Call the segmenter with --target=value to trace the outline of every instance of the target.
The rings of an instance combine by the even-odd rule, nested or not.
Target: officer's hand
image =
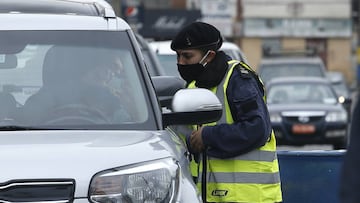
[[[192,132],[191,136],[190,137],[190,142],[191,148],[194,150],[192,151],[198,152],[202,152],[204,149],[205,148],[203,142],[201,134],[202,132],[203,127],[201,127],[197,130]]]

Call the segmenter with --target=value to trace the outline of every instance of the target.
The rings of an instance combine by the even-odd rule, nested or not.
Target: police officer
[[[218,51],[222,44],[222,38],[220,32],[212,25],[201,22],[195,22],[183,27],[172,41],[170,48],[177,52],[178,71],[187,84],[187,88],[206,88],[214,92],[219,98],[223,105],[223,116],[217,123],[211,123],[201,126],[194,126],[192,133],[187,135],[186,140],[190,152],[195,155],[202,154],[207,156],[199,156],[202,160],[197,162],[198,173],[199,177],[197,184],[202,193],[204,202],[282,202],[282,197],[280,183],[279,170],[276,153],[276,141],[273,133],[265,100],[263,84],[254,71],[244,62],[233,60],[222,51]]]

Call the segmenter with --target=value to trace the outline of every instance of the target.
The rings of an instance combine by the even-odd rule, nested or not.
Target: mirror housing
[[[207,123],[214,122],[220,119],[222,115],[222,104],[214,93],[209,90],[202,88],[197,88],[193,89],[182,89],[176,92],[173,98],[172,103],[172,112],[163,113],[163,126],[176,125],[199,125]]]
[[[161,107],[165,107],[169,109],[171,109],[171,105],[172,99],[176,92],[181,89],[185,88],[185,84],[184,80],[180,79],[179,77],[171,76],[155,76],[151,77],[158,99],[160,103]]]
[[[222,105],[220,101],[214,93],[207,89],[201,88],[189,89],[185,89],[185,81],[178,77],[174,76],[153,76],[151,78],[161,107],[166,109],[162,114],[163,126],[176,125],[198,125],[218,121],[222,115]]]

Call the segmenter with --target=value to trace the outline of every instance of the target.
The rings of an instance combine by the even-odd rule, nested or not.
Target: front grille
[[[308,119],[307,123],[311,123],[320,121],[324,119],[324,116],[308,116],[309,120]],[[300,116],[288,116],[284,117],[286,120],[292,123],[298,123],[300,122],[299,117]]]
[[[59,203],[69,203],[73,202],[74,197],[75,185],[75,181],[72,179],[47,179],[45,180],[15,180],[9,181],[0,185],[0,203],[7,202],[5,203],[17,202],[15,203],[22,202],[20,203],[33,202]]]

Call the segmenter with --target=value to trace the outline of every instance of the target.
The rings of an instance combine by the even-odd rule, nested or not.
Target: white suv
[[[0,2],[0,163],[0,202],[95,202],[130,202],[134,203],[183,202],[202,202],[189,172],[187,151],[182,140],[166,126],[186,123],[193,125],[214,121],[221,116],[221,105],[215,95],[204,89],[182,90],[183,81],[174,77],[154,77],[152,81],[145,67],[142,56],[134,35],[128,24],[116,16],[108,3],[100,0],[5,0]],[[164,106],[171,109],[170,113],[161,113]],[[186,105],[190,97],[192,106]]]

